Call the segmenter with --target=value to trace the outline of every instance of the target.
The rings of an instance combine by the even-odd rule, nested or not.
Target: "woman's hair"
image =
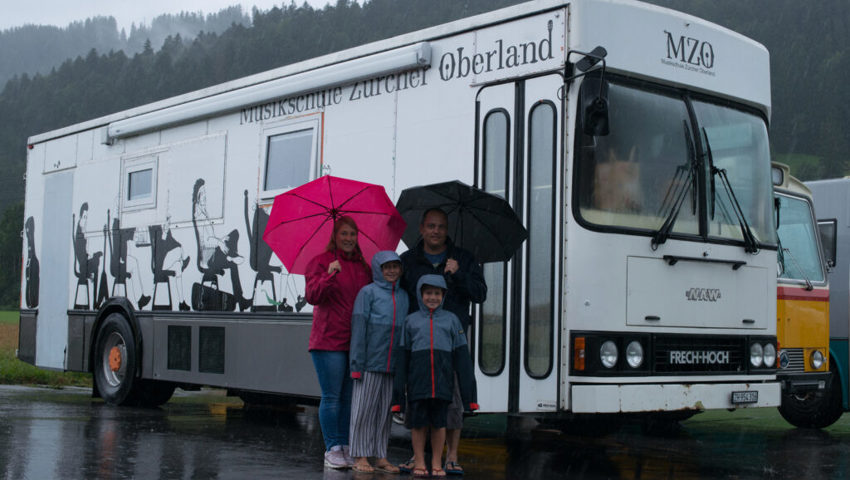
[[[332,251],[337,249],[336,241],[336,237],[339,231],[343,226],[347,226],[353,229],[359,234],[359,230],[354,220],[348,216],[342,216],[334,220],[334,226],[330,240],[326,248],[326,251]],[[362,260],[363,256],[362,251],[359,245],[359,239],[355,246],[355,255]]]

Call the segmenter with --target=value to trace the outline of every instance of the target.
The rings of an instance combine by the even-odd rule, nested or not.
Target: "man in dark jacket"
[[[481,267],[471,252],[454,245],[448,237],[448,218],[445,212],[438,208],[432,208],[425,212],[420,223],[419,231],[422,239],[414,248],[405,252],[401,256],[403,266],[402,287],[406,289],[409,295],[412,313],[418,303],[418,294],[416,288],[419,278],[427,274],[436,274],[441,275],[446,279],[447,289],[442,308],[456,314],[467,336],[471,322],[470,303],[483,303],[486,298],[487,288]],[[462,469],[457,462],[457,452],[463,420],[463,410],[459,388],[456,381],[454,396],[448,412],[446,439],[447,448],[446,463],[448,473],[462,473]]]

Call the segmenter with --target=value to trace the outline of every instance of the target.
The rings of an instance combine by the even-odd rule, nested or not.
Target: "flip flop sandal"
[[[450,475],[463,475],[464,471],[461,466],[457,462],[453,461],[446,461],[444,468],[446,473]]]
[[[408,461],[402,464],[398,465],[400,472],[407,474],[411,474],[414,469],[414,459],[412,456]]]
[[[361,466],[355,463],[351,468],[354,472],[361,473],[373,473],[377,470],[374,467],[370,466]]]
[[[431,474],[432,477],[446,477],[446,471],[441,468],[437,467],[436,467],[432,469]]]
[[[412,471],[412,476],[415,478],[427,478],[429,477],[429,473],[427,469],[423,468],[413,468]]]
[[[389,463],[386,464],[376,465],[375,464],[374,469],[377,472],[396,474],[400,473],[401,469],[398,467]]]

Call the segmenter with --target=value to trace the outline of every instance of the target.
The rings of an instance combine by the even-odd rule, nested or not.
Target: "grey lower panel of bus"
[[[136,312],[142,343],[142,377],[173,382],[291,395],[319,397],[320,390],[310,355],[307,350],[312,318],[307,315],[259,314],[233,314]],[[68,370],[85,371],[89,369],[88,361],[95,318],[93,312],[69,312]]]

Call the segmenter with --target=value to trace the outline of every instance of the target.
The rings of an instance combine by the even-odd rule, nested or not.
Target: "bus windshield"
[[[611,81],[608,90],[610,134],[603,136],[578,135],[576,153],[576,210],[581,221],[592,226],[653,235],[672,217],[674,221],[669,233],[678,238],[694,237],[702,240],[743,241],[743,227],[736,214],[736,200],[747,224],[760,244],[775,245],[776,239],[772,213],[772,190],[767,132],[765,122],[756,115],[728,107],[690,99],[677,91],[649,90]],[[729,183],[724,185],[718,172],[722,169]]]
[[[818,283],[826,280],[822,262],[819,256],[816,233],[810,204],[802,199],[778,194],[779,204],[779,220],[778,235],[783,254],[778,257],[782,267],[780,278],[788,280],[806,281]]]

